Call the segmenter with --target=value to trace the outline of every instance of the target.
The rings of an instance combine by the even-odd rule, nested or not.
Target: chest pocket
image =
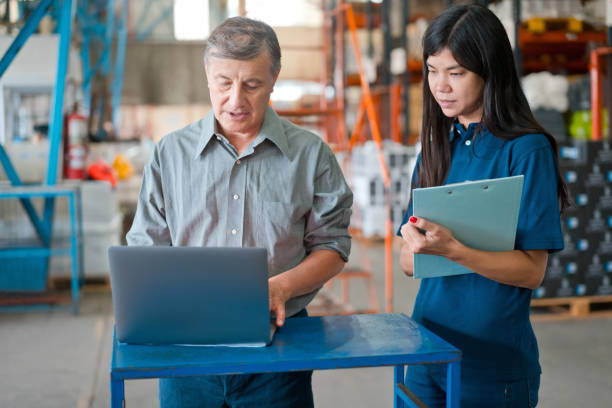
[[[256,211],[257,217],[257,234],[258,239],[266,243],[274,245],[278,240],[292,240],[303,239],[304,232],[305,228],[307,208],[299,203],[289,203],[261,200]]]

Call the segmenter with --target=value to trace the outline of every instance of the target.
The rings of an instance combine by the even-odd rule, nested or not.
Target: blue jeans
[[[532,408],[537,406],[540,381],[540,375],[510,382],[498,381],[488,381],[485,375],[481,378],[465,378],[462,374],[461,389],[461,406],[472,408]],[[408,366],[405,384],[428,408],[446,407],[446,370],[440,365],[415,365]]]
[[[294,372],[254,374],[230,375],[212,375],[193,377],[159,379],[159,392],[160,408],[216,408],[227,407],[238,408],[247,407],[292,408],[310,408],[314,407],[311,380],[313,371],[298,371]],[[307,316],[307,311],[303,310],[291,318]]]

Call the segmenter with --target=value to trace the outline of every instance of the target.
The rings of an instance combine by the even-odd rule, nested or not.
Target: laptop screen
[[[117,337],[120,342],[144,344],[265,344],[270,342],[270,319],[268,291],[267,250],[262,248],[194,247],[122,247],[109,248],[109,260],[111,272],[111,285]]]

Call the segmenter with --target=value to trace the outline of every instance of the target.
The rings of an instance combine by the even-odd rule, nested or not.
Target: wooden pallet
[[[42,293],[33,293],[25,292],[21,293],[17,292],[0,292],[0,306],[4,306],[15,307],[33,305],[52,305],[69,304],[71,303],[71,299],[70,295],[64,292],[51,291],[47,291]]]
[[[72,300],[70,289],[71,287],[71,278],[67,276],[53,276],[49,278],[46,290],[39,292],[0,292],[0,306],[8,306],[45,305],[53,305],[70,304]],[[86,277],[80,289],[81,293],[110,293],[110,282],[109,277],[101,276],[99,277]]]
[[[86,277],[81,288],[84,292],[110,292],[110,278],[107,276],[99,276],[97,277]],[[62,276],[60,277],[51,277],[49,281],[49,288],[52,290],[68,290],[71,285],[71,278],[66,276]]]
[[[612,317],[612,296],[586,296],[582,297],[548,298],[536,299],[532,299],[531,304],[531,312],[530,316],[532,321],[542,321],[591,318],[602,317]]]

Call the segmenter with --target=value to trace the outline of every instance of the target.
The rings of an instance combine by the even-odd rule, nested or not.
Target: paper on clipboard
[[[466,182],[434,187],[413,189],[413,214],[448,228],[456,239],[468,247],[489,251],[502,251],[514,249],[516,232],[524,179],[523,175],[492,179]],[[414,254],[414,278],[424,278],[473,273],[469,269],[442,256],[423,254]]]

